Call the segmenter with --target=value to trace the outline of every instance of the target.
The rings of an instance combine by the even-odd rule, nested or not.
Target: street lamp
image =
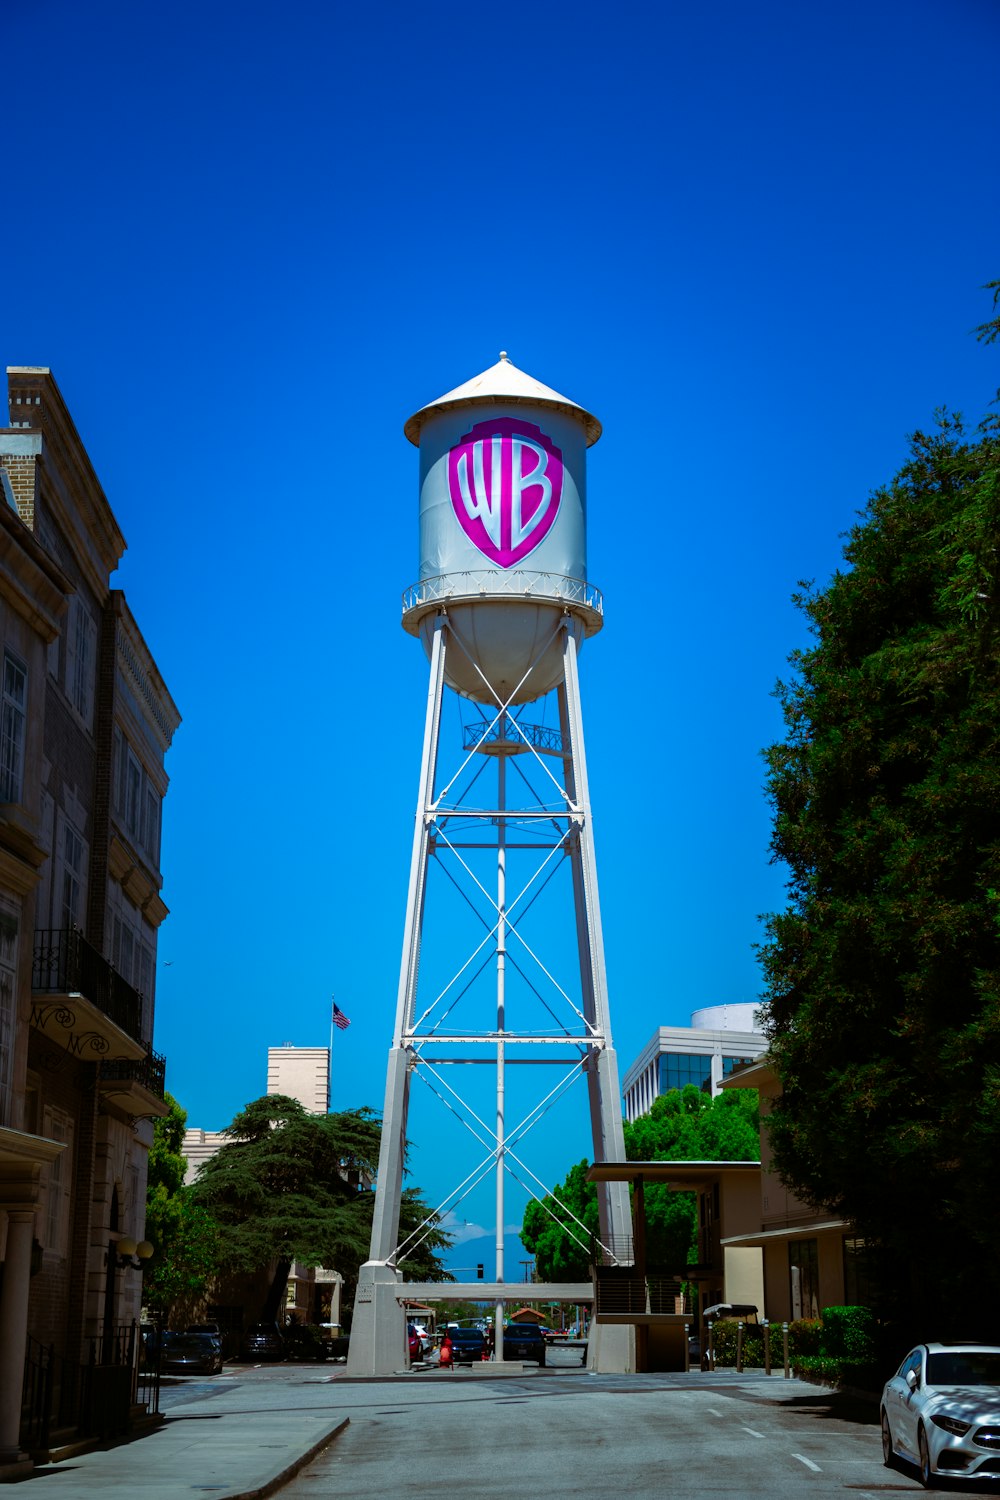
[[[143,1263],[154,1254],[154,1245],[146,1239],[140,1242],[129,1236],[122,1236],[116,1242],[112,1242],[111,1250],[120,1268],[142,1269]]]
[[[143,1263],[154,1254],[154,1246],[147,1240],[138,1242],[130,1236],[120,1236],[117,1240],[109,1239],[106,1268],[104,1313],[102,1322],[103,1344],[102,1363],[115,1363],[112,1352],[116,1298],[116,1283],[118,1271],[128,1269],[143,1269]]]

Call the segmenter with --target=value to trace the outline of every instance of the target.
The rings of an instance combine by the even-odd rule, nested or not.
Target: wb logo
[[[502,568],[509,569],[535,549],[547,535],[556,518],[562,498],[563,468],[561,451],[535,425],[508,417],[476,424],[449,453],[449,489],[454,512],[467,537],[482,554]]]

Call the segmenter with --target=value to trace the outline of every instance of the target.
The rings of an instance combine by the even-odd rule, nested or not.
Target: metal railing
[[[121,1436],[129,1430],[134,1405],[144,1407],[146,1416],[159,1412],[160,1372],[159,1340],[153,1357],[146,1358],[146,1347],[135,1323],[119,1326],[108,1336],[89,1339],[86,1358],[78,1365],[56,1354],[53,1347],[27,1336],[19,1443],[27,1452],[44,1453],[57,1433],[77,1438]]]
[[[603,599],[601,591],[586,581],[554,573],[531,570],[514,569],[508,570],[484,569],[461,571],[423,579],[406,590],[402,597],[402,610],[404,617],[415,610],[425,609],[438,603],[487,598],[552,601],[576,606],[599,617],[603,617]],[[600,623],[599,619],[594,622],[596,629]]]
[[[78,928],[35,930],[31,989],[34,994],[81,994],[134,1040],[141,1041],[142,997],[89,942]]]
[[[509,743],[522,748],[532,747],[542,752],[561,754],[564,748],[562,734],[558,728],[516,721],[516,728],[513,715],[501,714],[492,726],[486,720],[463,725],[463,750],[474,750],[478,748]]]
[[[29,1452],[48,1446],[53,1404],[53,1377],[55,1362],[54,1346],[43,1344],[28,1335],[25,1352],[20,1431],[20,1446]]]
[[[599,1275],[595,1282],[595,1315],[626,1317],[630,1316],[677,1315],[691,1313],[691,1300],[683,1291],[684,1284],[676,1278],[620,1274],[615,1276]]]
[[[609,1235],[602,1241],[595,1236],[592,1240],[592,1263],[596,1266],[621,1266],[634,1264],[634,1243],[632,1234],[625,1235]]]
[[[137,1061],[102,1058],[98,1064],[98,1079],[104,1082],[136,1082],[162,1101],[165,1094],[165,1075],[166,1059],[151,1048],[146,1057]]]

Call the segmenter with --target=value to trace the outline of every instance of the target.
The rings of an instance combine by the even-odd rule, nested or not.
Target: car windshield
[[[206,1334],[177,1335],[171,1342],[171,1349],[194,1350],[211,1349],[214,1344],[213,1338]]]
[[[1000,1351],[977,1350],[929,1353],[927,1361],[927,1383],[934,1386],[1000,1385]]]

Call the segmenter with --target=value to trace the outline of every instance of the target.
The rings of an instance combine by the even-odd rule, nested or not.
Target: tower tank
[[[465,697],[486,704],[530,702],[557,686],[564,676],[560,623],[567,619],[579,644],[603,626],[601,594],[586,581],[586,450],[601,437],[601,423],[582,407],[519,370],[502,351],[497,364],[416,412],[404,426],[404,434],[420,450],[419,581],[403,595],[403,625],[430,653],[435,617],[446,608],[455,649],[449,650],[445,671],[447,684]]]

